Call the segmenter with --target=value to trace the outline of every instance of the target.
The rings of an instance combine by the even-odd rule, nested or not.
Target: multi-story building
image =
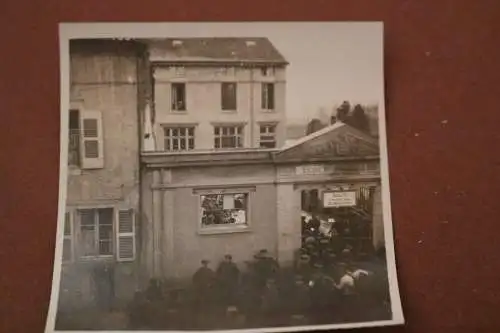
[[[99,297],[111,292],[118,298],[128,298],[134,293],[137,280],[137,252],[138,248],[137,221],[139,214],[139,111],[143,100],[137,73],[141,70],[142,48],[136,43],[113,40],[75,40],[70,43],[70,90],[67,189],[61,287],[61,310],[68,306],[99,302]]]
[[[287,62],[267,38],[192,38],[175,39],[119,41],[115,40],[78,40],[71,42],[68,171],[60,309],[102,300],[129,300],[137,289],[145,287],[151,278],[186,279],[194,273],[203,258],[215,263],[229,252],[240,266],[256,252],[265,248],[284,265],[292,264],[296,250],[301,247],[301,202],[315,202],[327,195],[345,198],[355,212],[369,217],[367,239],[376,247],[382,246],[384,237],[380,197],[379,148],[375,139],[342,123],[336,123],[285,147],[285,99]]]
[[[155,122],[155,132],[157,140],[157,150],[172,151],[247,148],[277,148],[284,144],[286,126],[285,121],[286,60],[266,38],[189,38],[187,39],[165,39],[149,42],[149,59],[151,63],[154,80],[153,87]]]

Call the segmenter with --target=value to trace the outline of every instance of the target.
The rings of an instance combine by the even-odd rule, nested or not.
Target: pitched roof
[[[237,38],[217,37],[215,38],[177,38],[155,39],[145,41],[150,47],[150,56],[152,61],[177,62],[194,62],[198,61],[207,62],[236,62],[259,63],[271,63],[279,65],[287,65],[288,63],[281,53],[278,51],[268,38],[260,37],[239,37]]]

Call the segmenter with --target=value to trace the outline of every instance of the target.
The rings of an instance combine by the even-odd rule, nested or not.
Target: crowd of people
[[[172,293],[167,297],[172,302],[161,310],[172,314],[172,317],[161,316],[165,321],[160,326],[173,325],[177,328],[207,329],[280,326],[285,325],[318,324],[390,319],[390,309],[386,274],[378,274],[373,271],[359,267],[355,257],[351,255],[348,247],[335,249],[327,238],[309,236],[304,241],[294,267],[281,268],[276,259],[265,249],[258,251],[250,261],[246,262],[246,269],[240,269],[229,253],[214,269],[208,260],[202,260],[200,266],[193,275],[191,288],[181,296],[177,293]],[[156,297],[161,292],[153,290],[152,297]]]

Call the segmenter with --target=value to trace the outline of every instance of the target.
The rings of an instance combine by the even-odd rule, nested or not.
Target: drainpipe
[[[250,66],[250,141],[251,143],[249,147],[254,148],[255,143],[254,142],[254,66]]]

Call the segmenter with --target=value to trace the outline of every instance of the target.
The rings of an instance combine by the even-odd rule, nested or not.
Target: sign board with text
[[[356,206],[356,191],[328,191],[323,193],[323,206],[326,208],[347,207],[351,207]]]
[[[303,166],[297,166],[296,169],[296,175],[320,175],[325,173],[325,170],[324,165],[307,165]]]

